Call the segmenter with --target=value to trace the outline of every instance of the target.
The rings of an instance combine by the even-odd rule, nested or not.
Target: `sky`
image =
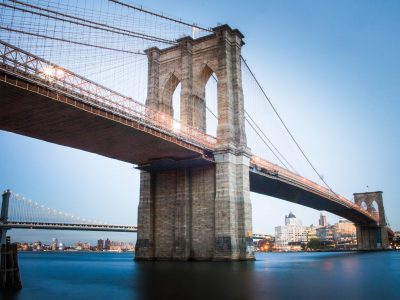
[[[144,7],[208,27],[226,24],[239,29],[245,36],[242,53],[276,108],[312,162],[334,191],[350,199],[355,192],[382,190],[387,218],[392,228],[400,231],[400,203],[397,196],[400,143],[400,98],[400,3],[395,1],[248,1],[135,1]],[[120,224],[136,224],[139,195],[139,172],[132,165],[90,153],[0,131],[0,189],[8,188],[49,207],[78,215]],[[284,216],[291,211],[306,225],[317,224],[321,212],[281,200],[252,193],[253,217],[253,232],[274,234],[274,226],[284,225]],[[317,181],[316,177],[290,141],[263,97],[245,97],[245,107],[294,164],[299,173]],[[50,240],[55,236],[64,241],[83,239],[92,241],[108,237],[121,240],[135,240],[137,235],[102,233],[80,233],[12,230],[11,235],[16,240]],[[253,152],[267,158],[271,156],[247,128],[249,146]],[[337,222],[338,216],[327,214],[329,224]],[[244,81],[249,76],[243,71]]]

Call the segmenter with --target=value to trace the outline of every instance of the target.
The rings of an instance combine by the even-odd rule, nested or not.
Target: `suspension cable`
[[[202,27],[195,24],[191,24],[180,20],[165,16],[161,14],[158,14],[154,12],[147,10],[146,10],[141,7],[139,7],[116,0],[109,0],[109,1],[138,11],[155,16],[163,19],[177,23],[194,28],[209,32],[213,32],[211,29]]]
[[[279,158],[273,150],[264,139],[259,133],[255,127],[252,124],[247,117],[246,119],[245,117],[245,121],[247,121],[247,122],[254,131],[265,145],[266,145],[271,152],[279,161],[286,169],[288,169],[287,165]]]
[[[259,87],[265,98],[268,102],[284,127],[287,132],[299,150],[303,156],[307,161],[314,171],[324,184],[328,187],[331,192],[333,192],[332,188],[330,187],[324,179],[322,175],[318,172],[296,140],[291,132],[279,114],[269,98],[266,94],[264,90],[252,71],[245,60],[242,55],[241,58],[247,68],[255,81],[258,87]]]
[[[73,24],[81,26],[88,27],[94,29],[108,32],[126,36],[152,41],[170,44],[174,45],[177,42],[155,37],[149,36],[145,34],[133,32],[122,32],[125,30],[118,29],[116,30],[111,28],[111,26],[105,25],[101,25],[87,24],[80,22],[63,18],[58,17],[43,13],[14,6],[8,5],[0,2],[0,6],[2,6],[27,13],[29,13],[40,16],[45,17],[59,21],[67,22]],[[91,23],[95,22],[85,20],[84,22]],[[38,10],[42,10],[40,7]],[[107,27],[109,28],[102,28]]]
[[[146,55],[146,54],[142,52],[138,52],[114,48],[96,45],[85,43],[74,41],[64,39],[60,38],[52,37],[44,35],[23,31],[0,26],[0,30],[4,30],[18,33],[37,37],[42,38],[59,41],[68,43],[80,45],[84,46],[97,48],[105,50],[109,50],[119,52],[138,55]]]
[[[90,24],[101,26],[103,27],[117,30],[135,35],[139,35],[152,39],[157,39],[165,43],[174,43],[173,41],[162,38],[157,37],[142,33],[136,32],[121,28],[102,23],[97,22],[78,17],[63,13],[53,10],[48,9],[38,6],[26,3],[16,0],[7,0],[24,6],[25,6],[33,8],[37,10],[48,12],[57,15],[84,22]]]
[[[271,152],[282,164],[286,169],[289,169],[289,166],[295,173],[299,173],[296,170],[288,161],[284,156],[277,148],[262,130],[255,121],[246,110],[244,110],[245,114],[249,117],[247,118],[245,115],[245,119],[253,130],[259,136],[262,141],[268,148]],[[287,165],[281,160],[275,152],[264,139],[260,136],[259,132],[260,132],[282,158],[287,164]],[[218,121],[218,118],[206,104],[206,108]],[[217,82],[218,82],[217,78],[212,73],[212,78]],[[256,127],[256,129],[252,124],[253,122]]]

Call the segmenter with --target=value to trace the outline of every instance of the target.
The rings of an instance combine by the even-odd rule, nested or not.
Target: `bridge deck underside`
[[[202,157],[202,150],[187,146],[181,141],[158,132],[133,121],[129,121],[125,119],[81,103],[68,99],[64,101],[45,96],[41,93],[28,90],[23,87],[18,87],[0,80],[0,130],[4,130],[50,142],[94,153],[138,165],[155,160],[163,159],[170,162],[176,161],[180,162],[185,161],[192,165],[210,163]],[[33,84],[29,84],[29,89],[37,88]],[[3,73],[0,77],[5,78]]]
[[[283,180],[281,180],[273,176],[264,175],[257,172],[250,171],[250,191],[261,194],[285,200],[312,208],[318,210],[322,210],[327,211],[347,219],[357,224],[371,224],[371,220],[359,212],[318,194]]]

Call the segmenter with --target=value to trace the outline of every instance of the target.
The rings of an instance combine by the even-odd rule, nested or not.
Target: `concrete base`
[[[366,251],[375,250],[383,250],[388,249],[390,245],[388,235],[387,228],[384,226],[378,227],[380,226],[357,226],[357,230],[358,250],[368,250]]]
[[[251,226],[251,206],[249,197],[248,168],[243,162],[243,157],[227,153],[218,157],[217,164],[188,168],[154,172],[141,171],[141,190],[138,217],[138,236],[135,256],[135,260],[211,261],[254,260]]]

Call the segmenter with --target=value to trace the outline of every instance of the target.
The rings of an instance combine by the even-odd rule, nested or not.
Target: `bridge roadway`
[[[104,95],[111,95],[113,99],[123,96],[85,79],[63,68],[60,76],[46,74],[50,64],[53,74],[58,67],[15,47],[0,41],[0,106],[0,129],[58,144],[94,153],[138,165],[140,169],[149,171],[214,163],[212,151],[215,139],[182,126],[171,119],[163,122],[164,117],[156,119],[152,113],[148,113],[147,108],[127,109],[127,105],[117,106]],[[252,157],[250,168],[250,191],[282,199],[316,209],[328,211],[359,224],[376,225],[378,221],[375,217],[348,200],[294,173],[256,157]]]

